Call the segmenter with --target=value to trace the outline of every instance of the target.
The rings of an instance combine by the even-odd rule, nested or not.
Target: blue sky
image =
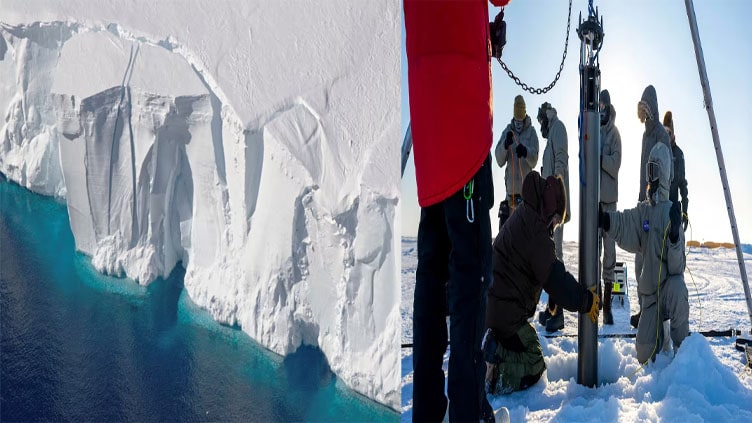
[[[594,1],[604,19],[604,44],[600,56],[602,87],[608,89],[617,112],[616,123],[622,138],[622,164],[619,176],[619,209],[634,207],[637,201],[642,132],[644,128],[637,118],[636,107],[644,88],[651,83],[656,87],[661,118],[667,109],[673,112],[677,144],[684,150],[689,193],[689,214],[692,224],[692,239],[703,241],[732,241],[731,230],[707,114],[703,106],[703,96],[684,1],[637,1]],[[726,168],[741,240],[746,243],[752,243],[752,88],[752,27],[747,19],[752,13],[752,0],[698,0],[694,3]],[[577,0],[573,2],[568,55],[561,78],[554,89],[545,95],[533,95],[523,92],[493,61],[494,119],[494,146],[512,115],[513,97],[522,93],[539,136],[541,152],[536,169],[540,169],[545,141],[534,118],[540,105],[546,100],[555,107],[568,132],[572,220],[565,227],[564,240],[577,240],[579,223],[578,146],[577,120],[579,103],[579,40],[576,34],[579,12],[587,16],[587,0]],[[559,67],[566,33],[568,1],[514,0],[505,10],[507,40],[503,60],[528,86],[543,87],[549,84]],[[420,212],[417,200],[414,169],[411,158],[402,181],[402,235],[416,236]],[[407,73],[403,31],[402,108],[402,135],[406,130],[409,120]],[[494,181],[497,201],[505,196],[503,170],[494,163]],[[496,206],[491,212],[493,234],[497,232]],[[489,6],[489,14],[493,18],[499,9]]]

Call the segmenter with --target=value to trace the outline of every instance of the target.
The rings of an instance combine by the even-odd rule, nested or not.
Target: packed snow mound
[[[550,335],[537,320],[537,312],[546,308],[548,299],[544,291],[531,322],[536,328],[547,368],[539,381],[528,389],[507,395],[487,396],[493,408],[507,407],[512,421],[725,421],[752,422],[752,375],[743,353],[735,349],[733,337],[703,337],[698,331],[737,329],[748,331],[749,322],[736,254],[732,249],[689,248],[684,276],[689,293],[691,335],[685,339],[677,351],[657,351],[655,361],[643,367],[636,358],[635,339],[627,336],[637,334],[629,324],[629,316],[636,311],[637,297],[634,276],[634,256],[616,247],[617,261],[627,263],[629,285],[623,302],[613,297],[614,325],[604,325],[600,318],[598,346],[598,380],[595,389],[577,384],[578,354],[578,313],[565,312],[565,329]],[[413,303],[417,257],[417,243],[415,238],[402,238],[402,298],[403,342],[412,343]],[[402,422],[411,422],[414,373],[412,348],[402,348]],[[567,270],[576,275],[578,251],[576,242],[563,242],[563,259]],[[449,349],[443,359],[443,371],[448,371]],[[752,255],[745,254],[746,269],[752,267]]]
[[[696,332],[685,339],[677,353],[658,352],[656,361],[642,368],[636,359],[633,339],[599,339],[598,385],[595,389],[576,384],[577,362],[577,339],[557,340],[542,339],[542,345],[548,368],[542,380],[528,390],[505,396],[489,397],[493,407],[508,406],[514,420],[611,421],[748,421],[752,416],[752,391],[741,383],[737,374],[720,361],[709,344],[709,340]],[[735,350],[726,342],[723,347],[732,354]]]
[[[65,197],[77,249],[92,256],[92,262],[102,272],[130,277],[144,284],[168,274],[179,261],[186,265],[185,286],[191,298],[221,322],[239,326],[260,343],[281,355],[293,352],[302,344],[320,346],[334,372],[355,390],[396,409],[399,403],[399,239],[393,232],[399,201],[397,150],[399,108],[392,107],[399,95],[399,4],[396,0],[353,5],[343,0],[308,6],[263,1],[242,3],[195,0],[181,9],[162,2],[76,0],[53,6],[37,1],[4,1],[0,28],[0,104],[8,106],[0,137],[0,172],[36,192]]]

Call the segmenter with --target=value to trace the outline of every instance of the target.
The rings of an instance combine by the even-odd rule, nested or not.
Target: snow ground
[[[599,338],[598,388],[586,388],[576,383],[577,363],[577,313],[565,312],[565,322],[564,337],[546,338],[544,328],[534,321],[539,334],[547,368],[539,382],[527,390],[504,396],[488,397],[494,409],[507,406],[513,421],[752,421],[752,371],[746,368],[744,354],[734,349],[734,338],[706,338],[696,333],[686,339],[677,355],[661,353],[653,364],[641,370],[635,356],[634,338]],[[685,277],[690,299],[690,332],[735,328],[747,331],[750,327],[735,250],[692,248],[688,253]],[[417,263],[417,244],[415,238],[402,238],[402,343],[412,342],[412,305]],[[617,260],[627,264],[630,289],[623,305],[614,301],[614,326],[599,326],[599,334],[616,334],[637,333],[629,326],[630,304],[636,304],[633,255],[617,248]],[[404,347],[401,352],[402,362],[402,421],[412,421],[412,350]],[[577,243],[564,242],[564,260],[568,271],[577,276]],[[745,246],[745,265],[752,268],[752,257],[749,246]],[[543,310],[548,297],[544,291],[537,311]],[[446,373],[449,353],[444,356],[444,369]]]

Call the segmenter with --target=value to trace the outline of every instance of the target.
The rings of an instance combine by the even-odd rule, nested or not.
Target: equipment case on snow
[[[627,268],[623,262],[616,262],[614,270],[615,281],[614,281],[612,289],[612,297],[618,297],[619,303],[623,306],[625,302],[624,298],[627,293],[628,289],[628,285]]]

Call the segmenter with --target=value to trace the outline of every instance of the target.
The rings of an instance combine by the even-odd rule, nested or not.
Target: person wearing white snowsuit
[[[654,146],[658,143],[663,143],[670,149],[670,139],[663,125],[661,124],[656,91],[652,85],[648,85],[643,91],[641,99],[638,103],[638,118],[644,123],[645,129],[642,138],[642,146],[640,166],[640,178],[638,196],[638,202],[642,201],[646,199],[646,184],[645,169],[649,154]],[[635,269],[636,275],[640,273],[643,260],[639,252],[635,257]],[[639,312],[630,319],[635,328],[639,319]],[[672,164],[670,179],[672,182],[674,170]]]
[[[670,337],[676,352],[689,332],[688,320],[689,312],[688,294],[683,275],[685,264],[685,246],[684,233],[681,229],[681,210],[678,203],[672,203],[669,199],[670,174],[673,167],[670,149],[661,142],[654,146],[649,155],[646,178],[650,186],[649,197],[632,209],[621,211],[599,211],[599,226],[623,249],[629,252],[641,253],[644,260],[642,268],[636,273],[638,296],[642,311],[637,328],[636,349],[638,362],[644,363],[654,357],[663,342],[663,320],[670,319]]]
[[[507,195],[500,208],[499,216],[501,219],[500,228],[508,216],[501,217],[501,215],[506,204],[512,212],[521,202],[522,184],[525,177],[537,165],[539,150],[539,143],[537,135],[530,118],[526,113],[526,109],[523,97],[519,95],[515,97],[514,112],[514,117],[502,132],[501,136],[495,148],[495,158],[500,168],[506,166],[505,173],[505,186]]]
[[[547,140],[542,159],[541,176],[545,178],[552,176],[561,176],[564,182],[567,200],[569,199],[568,142],[566,127],[558,118],[556,109],[549,103],[545,101],[539,109],[537,118],[540,125],[542,137]],[[564,325],[563,312],[550,295],[548,301],[548,309],[543,311],[538,321],[545,325],[548,332],[552,332],[562,329]],[[556,258],[563,263],[563,253],[562,249],[563,237],[563,224],[569,221],[571,214],[568,200],[563,222],[554,229],[553,236]]]
[[[600,195],[600,205],[603,211],[613,211],[617,210],[618,192],[618,175],[621,163],[621,139],[619,131],[615,124],[615,108],[611,102],[608,90],[603,90],[600,95],[601,117],[600,128],[601,150],[601,172]],[[602,303],[603,307],[603,324],[613,324],[613,317],[611,311],[612,288],[615,280],[614,270],[616,261],[615,244],[614,238],[606,237],[601,229],[598,236],[603,246],[602,273],[603,289]]]

